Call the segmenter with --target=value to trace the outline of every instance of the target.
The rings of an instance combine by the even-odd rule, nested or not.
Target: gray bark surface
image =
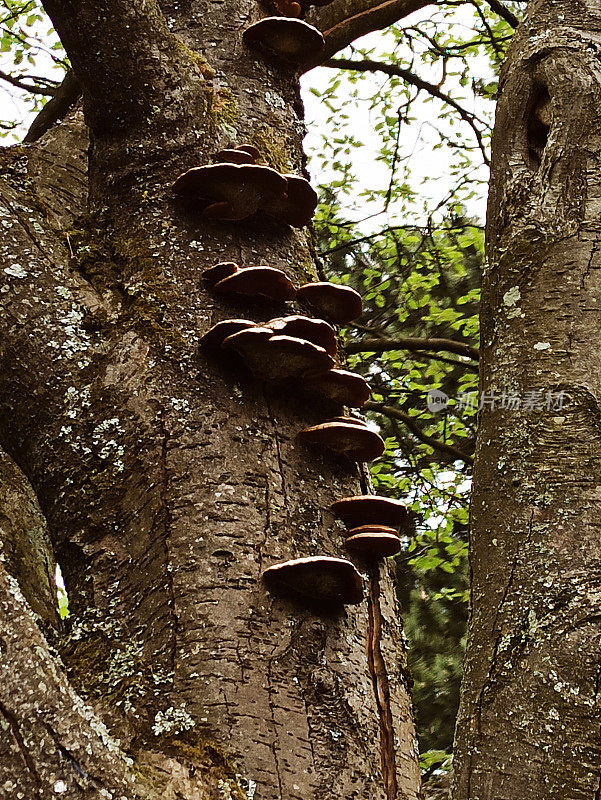
[[[454,800],[597,800],[601,795],[600,677],[601,649],[601,555],[598,514],[601,479],[601,366],[598,344],[601,333],[600,183],[601,3],[595,2],[538,1],[530,3],[526,21],[519,26],[502,78],[494,141],[488,228],[489,265],[482,298],[481,391],[501,393],[564,392],[563,408],[515,410],[485,407],[481,414],[472,501],[471,554],[473,593],[463,693],[457,729]]]

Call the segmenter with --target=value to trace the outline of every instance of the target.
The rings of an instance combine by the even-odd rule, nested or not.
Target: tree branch
[[[515,28],[519,25],[519,20],[513,13],[498,0],[485,0],[491,9],[507,22],[511,26]]]
[[[421,8],[435,4],[436,0],[366,0],[336,0],[328,6],[316,8],[309,14],[307,20],[317,27],[323,33],[327,47],[319,60],[304,69],[309,69],[322,63],[323,59],[330,57],[361,36],[373,31],[385,28]]]
[[[467,357],[475,360],[479,360],[479,350],[471,345],[444,338],[399,337],[395,338],[364,339],[356,342],[349,342],[346,346],[346,353],[372,352],[380,353],[392,350],[403,349],[411,351],[419,351],[423,350],[434,351],[444,351]]]
[[[414,436],[421,441],[437,450],[453,457],[454,460],[460,460],[471,467],[474,461],[472,456],[465,453],[453,446],[432,437],[424,433],[415,422],[414,418],[402,411],[393,407],[369,401],[363,407],[364,410],[370,410],[388,417],[402,421]]]
[[[441,100],[456,110],[462,119],[472,128],[485,163],[488,167],[490,163],[480,130],[476,124],[476,120],[485,126],[485,123],[476,116],[467,111],[456,101],[447,94],[441,91],[438,86],[420,78],[410,71],[394,64],[388,64],[367,59],[359,61],[351,59],[331,58],[323,62],[321,66],[339,69],[345,69],[357,71],[382,72],[391,76],[399,77],[420,89]]]
[[[18,88],[31,93],[49,96],[54,96],[56,89],[48,86],[43,86],[39,84],[30,84],[12,76],[4,71],[0,70],[0,79]]]
[[[36,141],[60,119],[64,117],[81,96],[81,86],[71,69],[62,82],[53,92],[54,96],[42,109],[33,121],[23,140],[24,144]]]

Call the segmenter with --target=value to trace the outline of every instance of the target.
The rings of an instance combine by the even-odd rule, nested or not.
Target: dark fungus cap
[[[404,521],[407,515],[406,507],[400,501],[389,498],[372,495],[349,496],[332,504],[332,510],[336,517],[340,518],[350,529],[369,524],[379,524],[398,529]]]
[[[216,153],[214,157],[216,161],[222,163],[247,164],[254,164],[256,159],[249,153],[235,148],[226,148]]]
[[[326,422],[342,422],[348,424],[352,424],[367,427],[367,423],[363,420],[356,417],[350,416],[339,416],[326,420]]]
[[[241,319],[229,319],[218,322],[207,331],[202,337],[200,341],[202,347],[209,350],[219,350],[226,338],[243,330],[256,327],[253,321]]]
[[[326,45],[323,35],[313,26],[298,19],[286,17],[267,17],[250,26],[243,34],[244,43],[251,49],[258,50],[271,57],[292,66],[297,67],[310,62],[320,55]]]
[[[260,156],[260,150],[255,146],[249,143],[245,143],[240,145],[237,145],[235,149],[241,151],[245,152],[251,155],[256,162]]]
[[[300,17],[303,10],[301,4],[292,0],[273,0],[273,5],[278,13],[285,17],[289,17],[296,18]]]
[[[209,286],[213,287],[215,284],[238,271],[239,267],[235,262],[221,262],[203,271],[202,276]]]
[[[288,183],[286,178],[266,165],[221,163],[192,168],[178,177],[173,185],[173,191],[179,195],[204,201],[203,215],[213,219],[232,220],[242,220],[266,206],[286,201]]]
[[[231,298],[257,298],[277,303],[281,303],[296,298],[296,289],[293,283],[283,271],[272,267],[260,265],[261,266],[249,266],[238,270],[214,285],[214,291],[223,296]]]
[[[244,144],[226,148],[215,154],[215,158],[220,162],[234,163],[239,164],[255,164],[260,156],[260,151],[252,144]]]
[[[316,393],[334,404],[352,407],[359,407],[365,404],[369,398],[371,393],[368,384],[362,376],[348,371],[331,369],[327,372],[317,373],[307,376],[303,384],[303,389],[312,393]]]
[[[362,302],[360,294],[350,287],[342,286],[328,282],[317,282],[303,285],[299,290],[298,295],[299,300],[306,303],[325,317],[338,324],[344,324],[362,315]]]
[[[366,533],[385,533],[395,535],[398,539],[399,535],[397,528],[392,527],[379,524],[368,524],[347,530],[347,537],[353,536]]]
[[[241,355],[248,367],[255,376],[263,380],[280,382],[300,378],[309,370],[313,369],[317,365],[330,365],[334,362],[324,349],[305,340],[287,336],[272,335],[268,337],[263,334],[268,328],[257,328],[250,330],[244,330],[227,338],[223,343],[224,347],[233,349]],[[259,337],[256,333],[257,329],[262,332]]]
[[[264,209],[267,214],[293,227],[302,227],[308,224],[311,220],[315,211],[318,199],[316,192],[305,178],[293,175],[284,175],[287,181],[287,194],[284,202],[275,202],[271,205],[265,204]]]
[[[315,603],[322,603],[326,606],[361,603],[363,599],[363,579],[353,564],[345,559],[323,556],[316,556],[288,561],[273,566],[264,571],[263,578],[268,589],[274,594]]]
[[[290,336],[307,340],[325,349],[328,354],[334,357],[337,351],[337,338],[335,330],[327,322],[300,315],[293,315],[285,317],[275,318],[266,323],[265,327],[272,328],[274,334]]]
[[[326,449],[357,462],[364,462],[371,461],[381,456],[385,448],[384,442],[378,434],[365,426],[335,421],[309,427],[301,431],[298,435],[299,441],[306,445]]]
[[[345,547],[349,550],[365,559],[378,559],[395,555],[401,550],[401,541],[399,537],[393,534],[380,532],[358,534],[350,537],[345,542]]]

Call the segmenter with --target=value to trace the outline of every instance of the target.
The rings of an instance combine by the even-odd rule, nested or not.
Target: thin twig
[[[427,351],[444,351],[467,357],[475,360],[479,360],[479,352],[477,348],[467,344],[444,338],[399,337],[395,338],[364,339],[360,341],[347,343],[346,348],[347,353],[371,352],[380,353],[392,350]]]
[[[50,87],[37,84],[30,84],[12,76],[4,71],[0,70],[0,79],[18,88],[31,93],[39,94],[49,96],[53,96],[55,93],[55,88]]]
[[[356,71],[383,72],[391,76],[400,77],[407,82],[441,100],[456,110],[462,119],[472,128],[486,165],[491,166],[481,132],[477,125],[476,121],[487,127],[486,123],[475,115],[467,111],[456,101],[433,84],[420,78],[410,71],[397,65],[384,63],[368,59],[359,61],[351,59],[332,58],[323,62],[321,66],[339,69],[344,69]]]
[[[388,417],[402,421],[414,436],[421,441],[437,450],[446,453],[451,456],[456,460],[460,460],[471,466],[474,460],[472,456],[465,453],[453,446],[432,437],[424,433],[415,422],[413,417],[400,410],[393,407],[369,401],[363,407],[364,409],[376,412]]]

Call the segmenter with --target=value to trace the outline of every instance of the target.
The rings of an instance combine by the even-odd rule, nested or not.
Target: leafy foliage
[[[375,492],[408,499],[412,513],[403,551],[397,558],[398,589],[404,613],[423,767],[428,773],[447,768],[459,695],[468,595],[467,542],[468,503],[476,428],[476,408],[463,403],[477,398],[478,303],[484,260],[483,205],[489,140],[498,69],[513,31],[508,23],[476,0],[428,7],[422,19],[367,37],[329,65],[359,63],[358,69],[338,71],[312,90],[319,99],[320,134],[311,138],[313,172],[324,176],[317,219],[318,244],[329,279],[353,286],[364,296],[364,317],[344,331],[349,367],[367,376],[374,391],[367,415],[386,440],[386,453],[370,467]],[[443,410],[428,409],[428,392],[443,391],[450,400]],[[417,350],[416,340],[450,340],[451,351],[437,343]],[[372,350],[374,341],[390,343]],[[507,3],[516,14],[520,5]]]
[[[38,0],[2,0],[0,23],[0,52],[7,71],[0,70],[0,87],[11,102],[1,105],[12,112],[10,118],[0,118],[0,136],[6,136],[12,133],[14,138],[20,138],[23,120],[41,109],[63,77],[68,65],[62,46]]]

